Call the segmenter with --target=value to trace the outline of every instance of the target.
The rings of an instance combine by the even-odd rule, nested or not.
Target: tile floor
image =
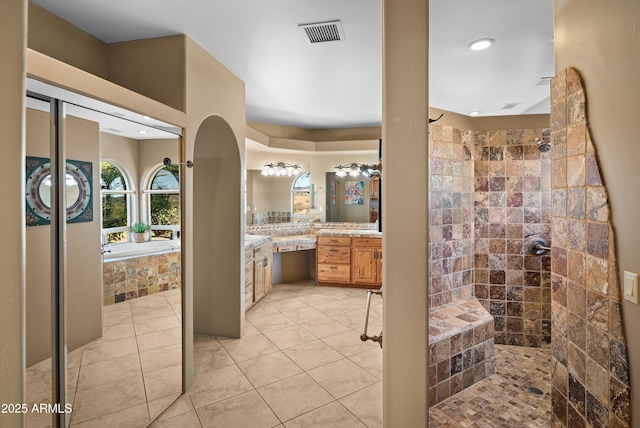
[[[196,374],[193,388],[166,411],[152,426],[157,427],[222,427],[226,428],[317,427],[382,427],[382,351],[377,343],[359,341],[364,314],[366,290],[315,286],[313,282],[305,281],[300,283],[280,284],[246,314],[245,336],[241,339],[233,339],[196,335],[194,341],[194,362]],[[372,297],[370,332],[378,334],[381,329],[382,304],[378,295]]]
[[[549,349],[502,345],[495,345],[495,374],[432,407],[429,415],[430,427],[455,428],[539,428],[551,426],[551,358]]]
[[[181,390],[181,315],[180,290],[176,289],[109,306],[103,308],[103,337],[69,353],[68,358],[67,381],[68,402],[72,403],[73,412],[68,420],[72,427],[101,427],[108,426],[143,427],[150,421],[150,415],[156,416]],[[26,395],[29,408],[35,403],[50,403],[51,389],[51,363],[49,359],[29,368],[26,373]],[[27,413],[27,427],[50,427],[52,422],[50,413]]]
[[[382,352],[377,344],[359,341],[366,290],[314,286],[309,282],[278,285],[258,304],[248,311],[244,338],[236,339],[196,335],[194,341],[195,384],[189,393],[182,396],[153,423],[151,427],[257,427],[382,427]],[[179,300],[162,292],[167,301],[137,299],[119,308],[105,310],[105,337],[70,354],[69,375],[71,391],[76,391],[71,426],[143,427],[172,397],[167,388],[179,379],[179,339],[168,310],[179,320]],[[496,345],[496,374],[431,408],[430,427],[550,427],[550,359],[548,350]],[[42,402],[49,392],[36,381],[46,379],[46,375],[31,368],[27,378],[27,390],[43,396],[33,402]],[[374,295],[371,309],[370,334],[381,330],[382,304]],[[30,417],[27,426],[48,426],[40,419]],[[162,334],[146,329],[152,325],[163,327]],[[103,343],[108,341],[118,346],[109,351]],[[135,380],[125,384],[120,379]]]

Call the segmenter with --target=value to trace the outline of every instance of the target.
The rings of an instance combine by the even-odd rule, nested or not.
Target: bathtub
[[[110,252],[106,252],[104,255],[104,262],[114,261],[144,256],[154,255],[177,251],[181,249],[180,240],[155,240],[157,241],[152,241],[137,243],[129,242],[131,243],[114,244],[110,246]]]
[[[139,243],[130,243],[111,245],[111,252],[104,253],[103,272],[103,305],[105,306],[126,301],[153,294],[181,288],[181,256],[179,240],[164,240]]]

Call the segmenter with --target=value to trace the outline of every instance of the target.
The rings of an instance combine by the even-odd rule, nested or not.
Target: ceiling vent
[[[303,32],[304,37],[308,44],[313,44],[317,43],[339,41],[344,40],[344,35],[340,20],[338,20],[324,22],[307,24],[299,24],[299,27]]]
[[[516,102],[514,103],[509,103],[505,104],[502,108],[503,110],[507,110],[512,109],[517,106],[521,102]]]
[[[551,82],[552,77],[541,77],[540,80],[533,86],[546,86],[550,85],[550,80]]]

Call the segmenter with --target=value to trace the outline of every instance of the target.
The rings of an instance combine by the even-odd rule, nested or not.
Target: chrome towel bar
[[[365,312],[363,328],[363,332],[360,336],[361,341],[366,342],[364,341],[371,340],[378,343],[382,349],[382,330],[379,335],[370,336],[367,334],[369,317],[370,310],[371,296],[375,294],[382,296],[382,287],[378,290],[368,289],[367,296]]]

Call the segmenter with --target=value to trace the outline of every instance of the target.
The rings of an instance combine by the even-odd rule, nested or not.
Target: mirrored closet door
[[[28,84],[26,164],[27,254],[27,401],[35,403],[59,403],[56,414],[29,414],[27,426],[72,426],[88,424],[105,426],[124,421],[131,427],[144,426],[182,393],[182,282],[180,224],[180,129],[137,114],[31,80]],[[56,218],[56,188],[60,196],[60,220]]]

